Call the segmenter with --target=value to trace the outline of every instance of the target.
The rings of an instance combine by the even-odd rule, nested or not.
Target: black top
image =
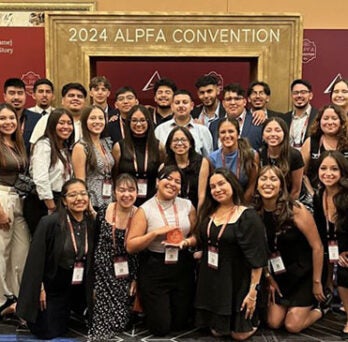
[[[303,167],[304,167],[304,162],[301,153],[297,149],[290,147],[289,173],[288,175],[285,175],[288,185],[288,191],[292,190],[291,189],[291,177],[290,173]],[[278,166],[278,159],[273,158],[269,158],[267,154],[267,147],[265,146],[260,149],[260,166],[262,167],[266,165],[273,165]]]
[[[135,203],[135,206],[139,206],[143,203],[148,199],[154,196],[156,192],[156,180],[160,164],[159,157],[152,162],[148,162],[146,173],[144,171],[144,166],[146,143],[146,137],[137,138],[133,137],[133,140],[137,162],[138,172],[135,171],[133,156],[128,156],[128,153],[125,153],[126,146],[125,145],[125,141],[121,140],[119,143],[120,147],[121,155],[118,167],[118,173],[128,173],[132,175],[137,179],[147,179],[147,194],[145,198],[140,198],[138,197]],[[157,151],[149,151],[149,155],[154,152],[158,157],[159,155],[159,141]]]

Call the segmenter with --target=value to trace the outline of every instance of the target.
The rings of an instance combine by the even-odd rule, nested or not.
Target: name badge
[[[330,240],[328,243],[329,263],[337,263],[339,260],[339,251],[338,244],[336,240]]]
[[[81,284],[83,280],[84,270],[84,263],[82,262],[75,262],[73,271],[72,282],[73,285],[77,285]]]
[[[116,278],[127,278],[129,275],[129,271],[128,262],[126,258],[119,257],[114,259],[114,270]]]
[[[214,269],[218,269],[218,260],[219,262],[218,248],[211,246],[209,246],[208,249],[208,258],[207,262],[209,267]]]
[[[109,179],[105,179],[103,182],[102,187],[102,197],[105,198],[110,198],[112,195],[112,184],[110,180]]]
[[[279,252],[277,253],[273,253],[271,259],[270,257],[270,262],[273,270],[275,274],[279,274],[287,272],[286,271],[282,258]]]
[[[179,252],[179,248],[173,247],[166,247],[165,252],[165,264],[173,264],[178,262]]]
[[[147,179],[139,179],[137,180],[138,188],[138,197],[141,198],[145,198],[147,195],[147,188],[148,184],[147,183]]]

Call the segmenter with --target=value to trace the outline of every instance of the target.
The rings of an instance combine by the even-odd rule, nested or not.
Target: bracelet
[[[270,278],[271,276],[272,275],[268,272],[264,274],[265,278]]]
[[[256,283],[251,283],[250,285],[250,289],[257,289],[257,286],[260,284]]]

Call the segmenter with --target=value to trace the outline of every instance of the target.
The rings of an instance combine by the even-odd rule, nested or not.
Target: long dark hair
[[[63,163],[64,167],[66,167],[69,161],[65,158],[61,150],[59,143],[59,139],[56,132],[56,129],[58,122],[62,115],[66,114],[69,118],[73,124],[73,117],[69,110],[62,108],[58,108],[53,110],[49,116],[44,134],[38,141],[45,139],[48,139],[51,147],[51,155],[50,168],[57,163],[58,159]],[[70,149],[74,141],[74,125],[73,130],[69,138],[63,143],[63,148]],[[36,145],[35,143],[34,149]]]
[[[7,109],[13,113],[16,119],[17,125],[16,131],[11,134],[11,140],[13,141],[14,147],[16,151],[20,157],[20,166],[24,169],[27,165],[27,156],[26,152],[23,138],[21,132],[20,125],[15,108],[11,105],[6,103],[1,103],[0,106],[0,114],[3,109]],[[6,149],[2,134],[0,132],[0,167],[2,167],[6,166],[5,163],[4,151],[6,151]]]
[[[135,151],[134,140],[134,136],[130,128],[130,122],[133,115],[136,111],[140,111],[144,115],[148,125],[148,128],[146,132],[146,143],[148,147],[149,152],[148,157],[148,162],[149,164],[158,162],[160,158],[158,150],[159,150],[159,142],[154,133],[154,127],[149,110],[145,106],[141,105],[134,105],[128,113],[125,125],[125,136],[124,140],[126,149],[125,147],[124,151],[125,155],[124,157],[129,157],[132,161]]]
[[[342,108],[334,104],[329,104],[322,107],[319,111],[312,124],[310,128],[310,136],[315,138],[319,140],[324,133],[321,129],[320,124],[321,119],[327,109],[333,109],[336,114],[338,115],[341,125],[337,134],[338,142],[337,149],[341,151],[348,148],[348,124],[347,115]]]
[[[232,200],[235,205],[244,205],[245,203],[243,190],[236,176],[229,170],[225,168],[217,168],[211,174],[208,179],[206,191],[206,196],[199,214],[195,230],[199,228],[203,222],[205,220],[212,214],[216,211],[220,203],[215,200],[211,194],[210,181],[211,177],[218,174],[223,176],[225,179],[231,186],[233,192],[232,196]]]
[[[293,206],[299,206],[296,202],[292,200],[288,192],[287,187],[286,180],[282,171],[280,168],[274,165],[266,165],[260,169],[257,179],[257,183],[258,185],[259,178],[269,170],[273,172],[280,181],[280,190],[276,202],[276,208],[273,214],[276,224],[276,231],[280,231],[293,223]],[[253,203],[255,208],[259,213],[262,217],[264,209],[262,197],[258,191],[256,190]]]
[[[63,184],[61,194],[60,200],[58,204],[58,214],[60,218],[60,222],[64,222],[66,226],[67,222],[67,218],[68,210],[65,205],[64,203],[64,199],[66,196],[71,185],[76,184],[78,183],[83,185],[88,193],[88,188],[86,182],[80,179],[76,178],[71,178]],[[85,215],[87,218],[89,222],[91,225],[93,221],[93,217],[91,213],[87,210],[86,209]]]
[[[347,213],[348,207],[348,162],[342,153],[338,151],[325,151],[319,156],[318,162],[319,168],[325,158],[329,157],[333,158],[336,162],[340,170],[341,176],[338,182],[339,190],[333,197],[333,201],[336,208],[335,223],[338,231],[348,231],[348,217]],[[322,192],[325,188],[324,184],[319,180],[321,189]]]
[[[277,122],[281,128],[283,132],[284,137],[282,142],[280,144],[280,153],[278,158],[277,159],[277,165],[281,170],[285,176],[288,181],[289,181],[290,161],[290,151],[289,132],[288,127],[286,123],[282,118],[278,117],[271,117],[266,120],[263,126],[262,131],[262,136],[267,126],[267,125],[273,121]],[[268,148],[267,143],[265,143],[265,144],[267,146],[266,148],[266,152]]]
[[[256,165],[254,161],[254,152],[250,144],[247,139],[243,138],[239,137],[241,138],[238,138],[238,148],[240,156],[240,160],[242,168],[245,171],[249,178],[251,173],[253,169]],[[240,135],[240,129],[238,121],[234,118],[232,118],[226,117],[219,121],[217,130],[220,131],[220,128],[223,123],[228,122],[229,122],[236,128],[238,136]]]
[[[103,132],[105,131],[106,123],[106,114],[102,108],[100,106],[96,105],[90,105],[92,106],[88,106],[82,111],[80,119],[81,123],[82,134],[83,138],[79,142],[85,146],[87,151],[86,156],[86,165],[88,165],[88,170],[93,171],[97,168],[97,159],[96,154],[94,150],[94,146],[93,142],[91,138],[90,132],[87,126],[87,121],[93,109],[99,109],[103,114],[105,122],[105,126],[103,130],[99,136],[103,136]]]

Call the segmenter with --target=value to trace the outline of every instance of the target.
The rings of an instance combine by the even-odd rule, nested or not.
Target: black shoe
[[[348,333],[343,331],[341,331],[341,336],[342,340],[348,340]]]
[[[9,307],[15,303],[17,302],[17,297],[14,295],[5,295],[5,296],[7,299],[5,303],[1,306],[0,307],[0,315],[3,316],[3,312]]]
[[[20,322],[16,329],[16,332],[30,332],[30,331],[26,322],[25,321],[21,321],[23,322]]]

